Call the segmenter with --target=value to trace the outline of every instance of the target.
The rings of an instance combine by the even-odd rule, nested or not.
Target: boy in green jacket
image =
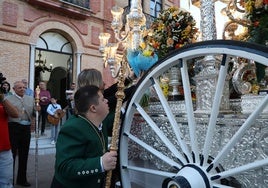
[[[106,127],[102,127],[102,122],[109,112],[108,101],[103,96],[101,91],[98,87],[89,85],[80,88],[75,94],[74,97],[75,107],[77,114],[69,118],[61,128],[56,145],[56,150],[55,173],[51,186],[51,188],[88,188],[90,187],[99,188],[103,187],[105,179],[105,172],[111,170],[115,169],[116,165],[117,155],[115,151],[107,152],[108,138],[108,133]]]

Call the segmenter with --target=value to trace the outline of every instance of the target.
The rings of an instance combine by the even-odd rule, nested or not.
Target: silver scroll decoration
[[[216,31],[215,14],[215,12],[214,1],[208,0],[201,0],[200,2],[201,4],[200,9],[201,17],[201,21],[200,25],[202,34],[202,39],[203,41],[208,40],[214,40],[217,38]]]
[[[196,84],[196,95],[197,101],[196,105],[197,109],[196,113],[210,113],[215,92],[214,93],[216,86],[217,82],[218,70],[216,67],[216,61],[215,57],[211,55],[212,56],[207,56],[199,62],[195,63],[201,63],[203,68],[195,77]],[[214,1],[208,0],[200,0],[201,6],[200,5],[201,18],[201,24],[202,40],[216,40],[217,36],[216,33],[215,12]],[[220,111],[224,112],[229,110],[230,107],[229,102],[229,90],[228,79],[226,82],[222,97],[222,102]]]

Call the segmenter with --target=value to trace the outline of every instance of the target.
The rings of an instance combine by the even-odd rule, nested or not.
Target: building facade
[[[16,81],[24,78],[28,79],[30,88],[34,89],[38,83],[39,79],[47,82],[48,89],[52,90],[52,94],[63,103],[65,90],[68,89],[71,82],[76,82],[76,78],[80,71],[86,68],[96,68],[102,72],[107,86],[111,85],[114,81],[111,76],[109,68],[104,68],[101,55],[99,51],[99,33],[104,32],[108,32],[112,34],[112,30],[110,26],[112,18],[110,10],[116,4],[125,8],[130,6],[130,1],[102,0],[1,0],[0,6],[0,70],[12,85]],[[179,5],[179,1],[168,0],[164,1],[156,0],[158,1],[145,1],[141,3],[144,7],[144,12],[152,16],[152,6],[162,8],[174,5]]]

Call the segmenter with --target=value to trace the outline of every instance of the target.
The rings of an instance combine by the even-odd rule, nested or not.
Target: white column
[[[76,61],[77,69],[77,77],[81,71],[81,57],[82,53],[78,52],[76,53],[76,57],[77,63]]]
[[[28,81],[29,85],[29,88],[33,89],[34,90],[35,90],[34,85],[35,68],[35,53],[36,45],[34,44],[30,44],[30,68],[29,66],[30,72],[29,71],[30,75],[29,73],[30,76]]]

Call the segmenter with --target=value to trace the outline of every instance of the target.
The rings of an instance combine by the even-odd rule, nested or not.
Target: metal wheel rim
[[[243,173],[252,167],[257,168],[268,164],[268,159],[266,155],[263,159],[254,161],[249,163],[226,170],[218,171],[214,168],[221,166],[221,162],[238,142],[242,137],[244,133],[258,117],[258,116],[268,103],[268,94],[263,100],[257,111],[257,109],[249,115],[233,137],[221,148],[217,155],[213,157],[212,161],[209,165],[206,161],[211,157],[210,152],[212,138],[214,134],[220,103],[214,102],[212,108],[212,112],[208,122],[206,135],[204,135],[205,140],[202,148],[199,148],[197,141],[195,116],[191,99],[185,95],[185,102],[188,109],[186,113],[189,131],[190,141],[186,144],[181,137],[180,129],[173,132],[179,132],[176,138],[180,149],[176,148],[173,143],[153,124],[156,124],[146,112],[139,104],[141,98],[148,88],[153,83],[154,87],[159,91],[159,84],[155,84],[157,77],[174,65],[180,65],[181,72],[184,76],[183,81],[183,87],[185,92],[189,95],[189,79],[187,73],[186,60],[196,57],[219,54],[228,59],[231,56],[239,56],[245,58],[254,60],[268,67],[268,57],[267,48],[252,44],[242,42],[226,41],[206,41],[187,46],[172,53],[149,70],[138,83],[137,89],[128,103],[127,108],[121,130],[120,139],[120,164],[121,178],[123,187],[136,187],[132,185],[132,172],[143,172],[140,174],[150,174],[148,182],[144,183],[136,182],[138,187],[150,187],[150,182],[153,183],[159,179],[159,176],[166,178],[180,177],[182,172],[182,177],[188,179],[193,188],[195,182],[188,177],[189,171],[183,174],[183,169],[188,165],[192,165],[198,168],[201,172],[205,174],[205,178],[200,177],[200,173],[197,173],[194,178],[201,178],[202,183],[204,183],[203,187],[226,187],[218,180],[232,177],[236,174]],[[172,157],[166,155],[152,146],[139,139],[139,136],[133,135],[131,132],[134,113],[138,111],[147,123],[153,125],[150,127],[154,133],[159,134],[164,144],[178,160],[173,160]],[[154,167],[136,165],[129,157],[128,153],[132,152],[130,146],[129,139],[140,147],[145,148],[148,154],[155,156],[159,162],[160,159],[172,166],[176,167],[171,171],[159,170]],[[158,94],[166,114],[168,120],[170,124],[177,125],[174,115],[161,94]],[[219,74],[218,80],[222,80],[226,78],[227,65],[223,61]],[[221,86],[218,86],[215,92],[216,98],[221,95]],[[153,187],[163,187],[160,183]],[[195,173],[196,171],[193,172],[193,168],[189,168],[191,173]],[[204,179],[208,179],[208,184],[206,184]]]

